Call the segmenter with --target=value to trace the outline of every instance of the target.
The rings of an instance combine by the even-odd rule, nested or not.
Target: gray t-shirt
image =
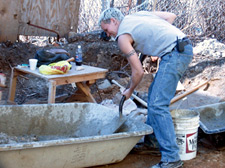
[[[145,11],[141,11],[134,14],[125,16],[121,23],[120,24],[116,38],[117,40],[120,35],[125,34],[129,34],[133,37],[134,42],[133,46],[135,50],[142,53],[143,54],[152,56],[156,56],[160,57],[167,53],[172,51],[176,44],[177,36],[180,40],[181,39],[186,35],[183,33],[177,28],[165,20],[149,12]]]

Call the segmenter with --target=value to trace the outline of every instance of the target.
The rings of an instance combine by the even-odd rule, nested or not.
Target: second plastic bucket
[[[179,147],[180,150],[179,153],[181,160],[188,160],[192,159],[196,157],[197,149],[197,141],[199,122],[199,116],[198,112],[192,110],[184,109],[179,109],[175,110],[172,110],[171,113],[174,125],[176,136],[177,143]]]

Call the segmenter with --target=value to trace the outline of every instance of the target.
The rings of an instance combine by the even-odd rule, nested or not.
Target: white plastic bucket
[[[192,110],[184,109],[179,109],[177,110],[172,110],[171,113],[174,125],[176,136],[177,143],[179,147],[179,153],[181,160],[188,160],[192,159],[196,157],[197,149],[197,141],[199,122],[199,116],[198,112]]]

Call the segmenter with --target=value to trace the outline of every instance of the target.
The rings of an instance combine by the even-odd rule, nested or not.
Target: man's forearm
[[[155,11],[157,12],[153,12],[153,13],[163,19],[172,24],[174,21],[176,17],[177,16],[173,13],[169,12],[165,12]]]
[[[130,87],[130,88],[132,91],[133,93],[134,90],[140,82],[141,81],[144,74],[144,72],[142,71],[135,71],[137,72],[132,72],[131,80]]]

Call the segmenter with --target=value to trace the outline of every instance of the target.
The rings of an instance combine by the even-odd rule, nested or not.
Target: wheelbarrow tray
[[[91,103],[67,103],[63,104],[52,104],[30,105],[5,105],[0,106],[0,132],[9,135],[8,140],[11,137],[20,137],[25,135],[34,136],[39,140],[35,141],[11,143],[10,142],[0,144],[0,168],[13,168],[17,167],[30,168],[47,168],[51,167],[58,168],[67,168],[88,167],[113,163],[123,160],[135,145],[144,135],[153,133],[153,131],[151,127],[141,122],[136,122],[130,119],[125,122],[118,131],[118,133],[101,135],[99,131],[101,126],[111,121],[118,113],[104,106]]]
[[[208,134],[212,134],[225,132],[225,102],[221,102],[223,103],[218,103],[201,106],[200,107],[192,108],[193,109],[199,112],[200,116],[200,127],[204,132],[204,133]]]

